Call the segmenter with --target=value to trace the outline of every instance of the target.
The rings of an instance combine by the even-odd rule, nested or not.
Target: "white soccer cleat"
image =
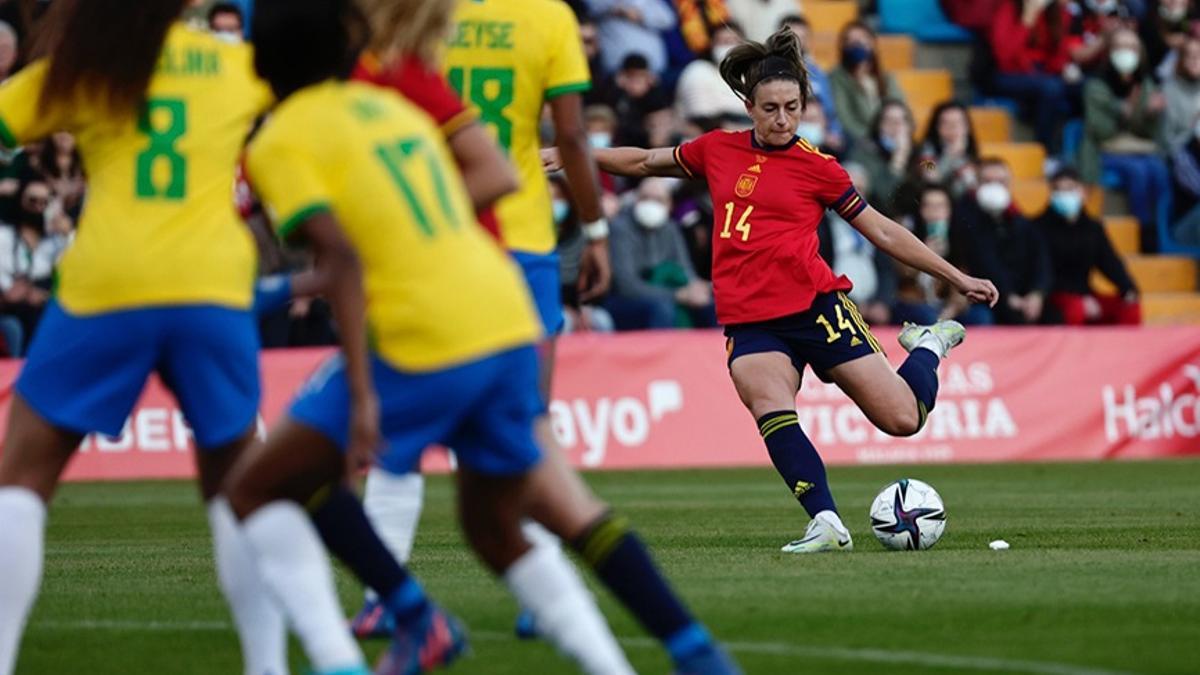
[[[853,549],[853,542],[850,534],[837,516],[830,511],[822,511],[812,519],[806,529],[805,535],[801,539],[793,541],[781,548],[782,553],[816,553],[838,551],[849,551]]]
[[[941,358],[945,358],[952,348],[956,347],[964,341],[966,332],[964,326],[956,320],[943,320],[931,325],[906,324],[898,336],[898,341],[905,350],[911,353],[914,349],[922,347],[930,349]]]

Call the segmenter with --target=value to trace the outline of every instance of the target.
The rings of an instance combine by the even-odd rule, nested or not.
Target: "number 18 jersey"
[[[577,22],[570,8],[560,0],[459,0],[445,61],[449,81],[468,103],[478,108],[480,118],[493,132],[518,169],[521,187],[519,191],[500,200],[495,210],[503,243],[511,250],[540,254],[552,252],[557,242],[551,210],[549,191],[539,156],[540,143],[539,126],[544,102],[562,94],[584,91],[590,87],[590,76]]]
[[[147,103],[140,115],[115,118],[93,100],[57,106],[51,115],[42,114],[37,103],[47,71],[47,62],[35,62],[0,85],[0,140],[10,147],[43,138],[59,130],[75,134],[88,180],[88,191],[77,236],[58,267],[57,299],[70,313],[88,314],[155,305],[210,304],[238,308],[250,307],[257,260],[252,237],[235,211],[233,196],[237,159],[255,117],[271,103],[270,91],[253,73],[251,49],[244,45],[228,44],[207,33],[178,24],[170,28],[147,92]]]

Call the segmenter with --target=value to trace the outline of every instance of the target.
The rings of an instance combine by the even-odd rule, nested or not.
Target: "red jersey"
[[[475,113],[466,107],[441,73],[432,69],[415,55],[408,55],[389,67],[385,67],[372,55],[364,53],[352,74],[352,79],[367,82],[397,91],[431,116],[440,127],[447,140],[458,131],[477,120]],[[493,236],[499,239],[499,225],[491,208],[477,214],[480,222]]]
[[[806,311],[820,293],[851,290],[853,284],[844,276],[835,276],[819,253],[817,229],[826,209],[832,209],[849,222],[867,207],[839,162],[798,138],[786,146],[764,147],[757,144],[751,131],[731,132],[717,130],[675,148],[675,161],[689,177],[705,178],[714,205],[713,256],[713,288],[719,322],[725,325],[762,321]]]

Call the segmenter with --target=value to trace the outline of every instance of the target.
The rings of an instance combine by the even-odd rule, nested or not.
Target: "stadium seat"
[[[1027,178],[1042,178],[1046,156],[1044,147],[1038,143],[1024,142],[1007,142],[1005,143],[981,143],[980,152],[981,157],[998,157],[1005,160],[1009,164],[1014,178],[1018,179]]]
[[[957,43],[971,42],[972,36],[970,32],[950,22],[940,7],[938,0],[878,0],[878,10],[880,17],[880,30],[884,33],[903,33],[915,35],[918,40],[930,42]],[[811,2],[807,0],[804,4],[806,11]]]
[[[890,71],[913,69],[915,62],[916,43],[910,35],[881,35],[878,39],[878,49],[881,67],[886,71]]]
[[[1141,296],[1143,322],[1147,324],[1169,324],[1178,325],[1183,324],[1200,325],[1200,293],[1146,293]]]
[[[1184,256],[1152,255],[1125,256],[1126,266],[1141,292],[1145,294],[1154,293],[1191,293],[1197,290],[1197,261]],[[1091,279],[1093,288],[1099,293],[1112,293],[1116,290],[1096,272]]]
[[[1125,255],[1136,255],[1140,250],[1140,225],[1136,218],[1129,216],[1110,216],[1103,219],[1103,224],[1110,241],[1118,254]]]
[[[837,46],[837,32],[813,32],[807,47],[809,53],[814,61],[826,71],[836,66],[840,61]]]
[[[932,108],[938,104],[953,98],[953,83],[950,71],[943,69],[909,69],[892,72],[910,107],[914,109],[919,108]]]
[[[1012,126],[1012,117],[1006,109],[999,107],[992,107],[974,106],[968,109],[975,132],[977,141],[981,143],[988,143],[1007,142],[1011,140]]]
[[[1011,188],[1013,200],[1021,212],[1028,218],[1035,218],[1043,213],[1048,206],[1050,194],[1050,187],[1047,181],[1043,179],[1014,178]],[[1085,202],[1085,210],[1098,219],[1103,212],[1103,189],[1092,188],[1087,191]],[[1118,247],[1118,254],[1138,254],[1137,244],[1138,240],[1136,219],[1129,218],[1134,225],[1133,248],[1125,250]],[[1128,233],[1122,231],[1123,245],[1128,243]],[[1105,219],[1106,226],[1109,219]]]
[[[855,0],[805,0],[802,4],[803,14],[809,22],[813,32],[831,32],[835,34],[841,31],[846,24],[859,19],[859,6]]]

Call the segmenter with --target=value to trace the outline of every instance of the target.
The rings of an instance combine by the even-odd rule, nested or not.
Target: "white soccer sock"
[[[40,497],[32,491],[21,487],[1,487],[0,492],[0,675],[10,675],[15,667],[17,653],[26,620],[37,595],[42,572],[46,507]]]
[[[594,600],[571,564],[557,546],[540,545],[531,549],[504,572],[504,579],[518,601],[533,614],[539,632],[590,675],[622,675],[634,673]]]
[[[927,331],[919,337],[912,349],[924,348],[930,351],[940,359],[944,357],[944,347],[940,339],[930,331]]]
[[[336,594],[331,566],[310,519],[301,507],[291,501],[275,501],[260,508],[242,522],[242,531],[255,553],[261,577],[285,611],[291,625],[302,643],[314,669],[318,671],[333,671],[363,666],[365,662],[362,653],[351,635]]]
[[[287,629],[282,611],[274,601],[260,577],[254,553],[238,528],[236,519],[225,497],[217,497],[209,502],[207,510],[213,538],[214,554],[219,585],[231,609],[241,645],[245,675],[284,675],[288,674],[287,653]]]
[[[539,523],[533,520],[526,520],[522,521],[521,528],[524,535],[533,547],[550,546],[559,549],[561,548],[561,542],[559,538]]]
[[[368,473],[363,500],[363,508],[378,536],[399,563],[406,564],[410,558],[423,505],[424,477],[418,473],[395,475],[377,467],[372,467]],[[376,595],[369,587],[365,593],[368,600],[376,599]]]
[[[848,535],[848,531],[840,517],[836,512],[827,509],[819,512],[813,516],[814,520],[819,519],[823,520],[835,528],[839,534],[844,534]]]

